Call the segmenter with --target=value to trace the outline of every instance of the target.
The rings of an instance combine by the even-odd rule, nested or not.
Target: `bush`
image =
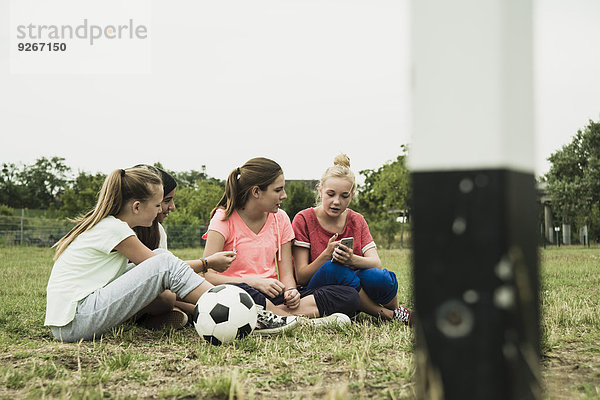
[[[14,209],[6,205],[2,204],[0,204],[0,216],[13,216],[14,214]]]
[[[167,233],[168,239],[168,244],[169,248],[197,247],[204,243],[201,238],[201,237],[205,230],[198,217],[187,210],[180,210],[170,214],[168,218],[165,220],[164,227]]]

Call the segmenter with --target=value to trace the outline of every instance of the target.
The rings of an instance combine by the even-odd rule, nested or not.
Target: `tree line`
[[[62,157],[41,157],[30,165],[17,165],[13,163],[2,163],[0,174],[0,216],[17,215],[19,209],[42,210],[41,214],[47,218],[73,218],[94,207],[97,195],[106,175],[81,171],[74,175]],[[550,155],[548,159],[551,165],[548,173],[538,179],[545,183],[551,200],[555,227],[561,224],[571,224],[575,236],[578,229],[585,227],[591,240],[597,239],[600,235],[600,123],[590,120],[587,126],[573,136],[572,141]],[[402,145],[400,155],[378,168],[359,171],[364,181],[349,207],[364,215],[378,244],[385,247],[404,245],[405,225],[397,221],[410,214],[410,173],[405,162],[409,147]],[[173,247],[186,244],[191,237],[198,238],[208,224],[210,212],[223,194],[224,181],[208,176],[204,165],[198,170],[180,172],[169,170],[157,162],[155,165],[168,171],[178,182],[176,201],[177,211],[170,214],[165,224],[169,232],[169,240]],[[281,206],[291,218],[302,209],[316,205],[316,187],[306,184],[310,181],[291,181],[285,186],[288,197]]]
[[[548,173],[540,179],[547,183],[547,190],[551,198],[555,224],[568,224],[574,227],[573,232],[585,227],[591,240],[597,240],[600,233],[600,123],[589,120],[588,125],[573,136],[572,141],[550,155],[549,159],[551,166]]]
[[[19,165],[12,163],[3,163],[0,173],[0,216],[17,215],[21,209],[42,210],[41,215],[46,218],[61,219],[73,218],[86,212],[94,207],[98,193],[106,176],[102,173],[90,173],[82,170],[75,175],[62,157],[41,157],[30,165]],[[378,168],[359,171],[366,183],[359,185],[357,194],[349,207],[364,215],[378,244],[388,248],[396,242],[404,244],[404,225],[397,222],[399,216],[407,213],[409,201],[409,173],[406,166],[407,146],[402,146],[402,154]],[[154,164],[170,173],[178,183],[175,200],[176,208],[164,222],[169,235],[169,242],[172,247],[184,246],[197,242],[208,225],[210,213],[224,192],[224,181],[207,175],[205,165],[199,170],[179,172],[170,170],[159,163]],[[287,198],[281,206],[292,219],[298,211],[315,205],[317,196],[316,188],[306,183],[312,181],[289,181],[286,185]]]

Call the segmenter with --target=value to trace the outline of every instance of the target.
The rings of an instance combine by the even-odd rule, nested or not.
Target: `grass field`
[[[414,397],[413,333],[399,323],[381,323],[369,317],[360,317],[348,328],[313,328],[305,326],[283,336],[265,338],[254,336],[220,347],[208,345],[190,328],[177,331],[152,332],[130,325],[119,327],[95,342],[64,344],[55,341],[43,324],[45,308],[45,287],[52,265],[52,250],[43,248],[0,247],[0,398],[71,398],[82,399],[109,398],[216,399],[243,398],[410,399]],[[543,335],[542,373],[546,399],[600,399],[600,249],[566,248],[541,250]],[[399,298],[401,303],[411,305],[410,270],[410,251],[382,250],[380,254],[385,265],[396,272],[400,283]],[[174,251],[183,259],[200,255],[194,249]]]

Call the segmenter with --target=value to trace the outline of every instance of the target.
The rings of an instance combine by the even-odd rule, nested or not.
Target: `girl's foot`
[[[317,327],[324,326],[337,326],[341,327],[346,326],[351,324],[351,320],[346,314],[340,313],[335,313],[324,317],[308,319],[306,323],[308,325]]]
[[[416,318],[416,313],[413,311],[406,308],[402,306],[399,306],[398,308],[394,310],[393,320],[400,320],[406,325],[410,327],[412,327]]]
[[[267,335],[280,333],[294,328],[298,325],[298,317],[294,316],[279,316],[257,305],[257,326],[253,333],[260,335]]]
[[[177,329],[183,328],[188,322],[188,317],[186,313],[181,310],[177,308],[173,308],[172,310],[162,314],[152,315],[147,315],[138,322],[143,326],[148,329],[156,330],[172,328]]]

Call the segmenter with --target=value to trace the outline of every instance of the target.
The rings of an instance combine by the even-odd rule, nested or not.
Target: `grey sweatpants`
[[[103,333],[129,319],[155,299],[161,293],[168,288],[182,298],[204,282],[204,278],[195,273],[187,264],[164,249],[158,249],[154,251],[157,255],[146,260],[122,275],[104,287],[97,290],[78,302],[75,318],[67,325],[60,327],[50,326],[50,330],[56,339],[66,342],[71,342],[98,338]]]

